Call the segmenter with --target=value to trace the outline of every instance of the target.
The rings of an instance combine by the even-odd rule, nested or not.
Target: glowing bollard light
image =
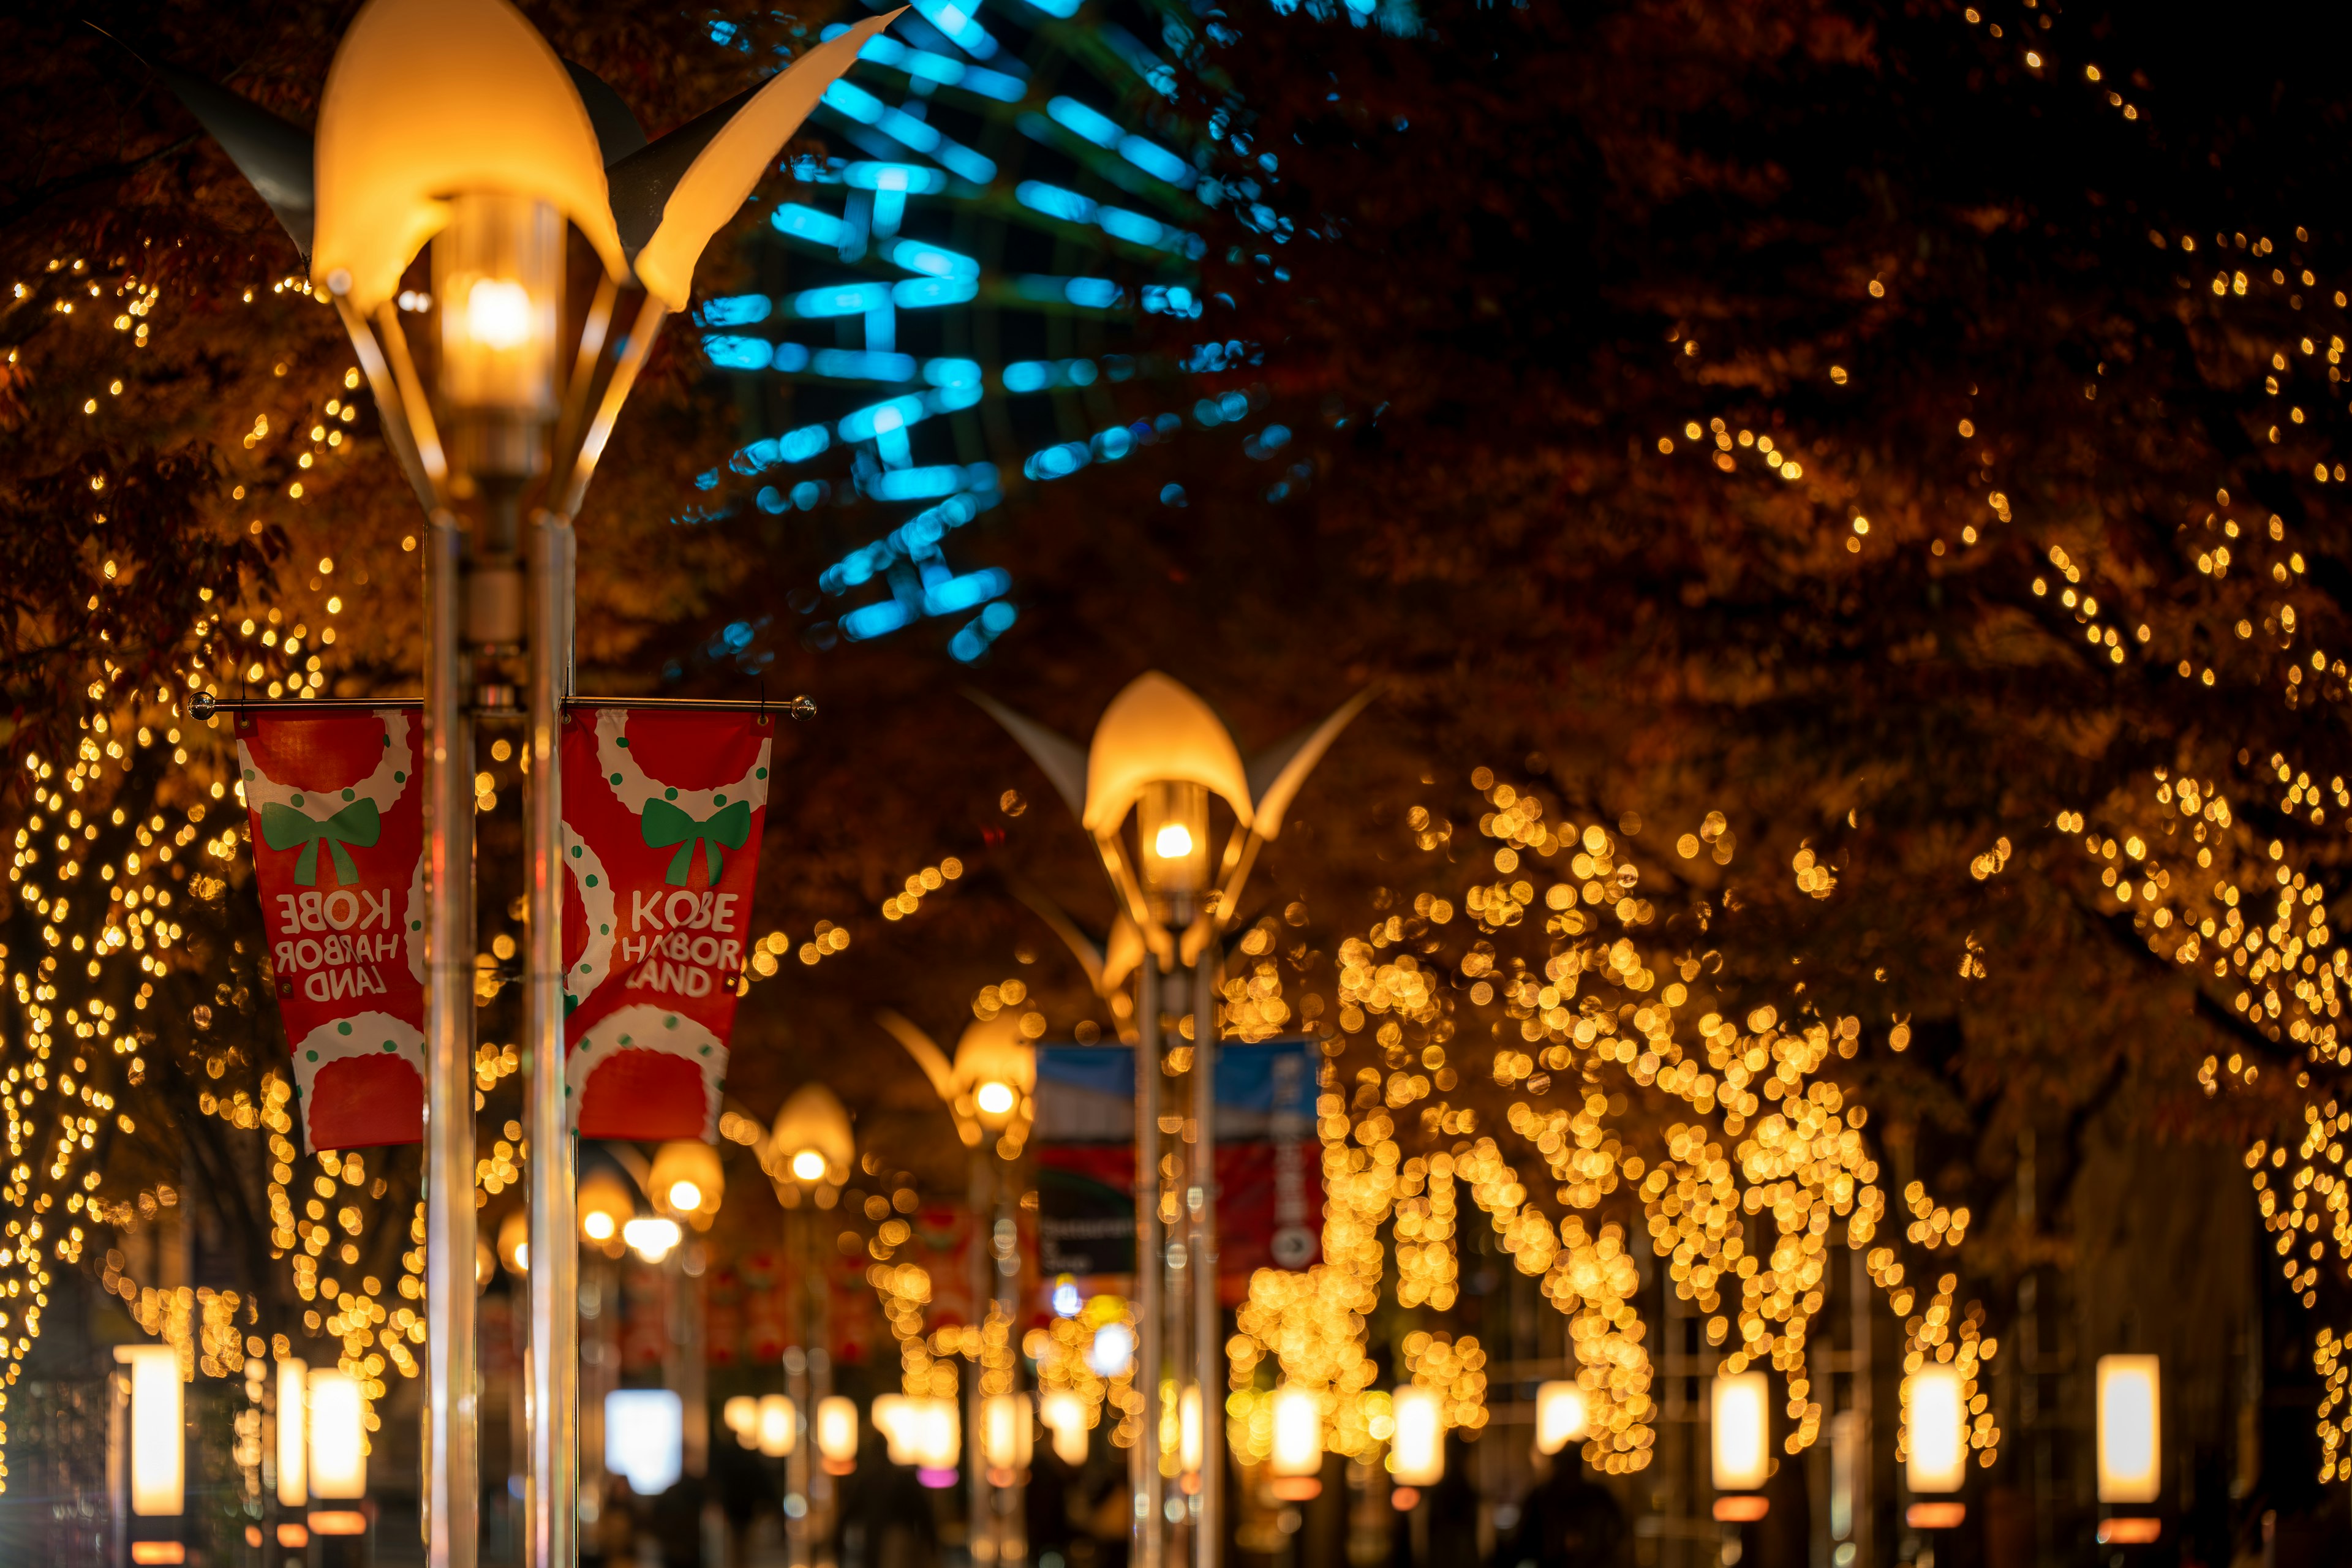
[[[1769,1475],[1769,1394],[1768,1375],[1760,1371],[1717,1376],[1711,1389],[1712,1444],[1712,1481],[1717,1496],[1712,1516],[1722,1522],[1748,1522],[1764,1518],[1769,1510],[1769,1500],[1758,1495]]]
[[[956,1400],[945,1396],[910,1400],[908,1446],[918,1471],[918,1478],[927,1489],[942,1489],[954,1486],[958,1479],[962,1428]]]
[[[311,1368],[308,1373],[309,1481],[313,1508],[307,1519],[310,1533],[320,1536],[357,1536],[366,1532],[366,1516],[358,1505],[367,1491],[367,1449],[364,1403],[358,1380],[349,1373],[329,1368]]]
[[[278,1361],[277,1374],[277,1454],[278,1502],[285,1509],[302,1509],[309,1501],[308,1369],[302,1359],[289,1358]]]
[[[1319,1495],[1323,1456],[1322,1418],[1319,1400],[1312,1391],[1293,1384],[1276,1388],[1273,1401],[1273,1436],[1270,1466],[1274,1496],[1284,1500],[1304,1501]]]
[[[1040,1408],[1040,1420],[1053,1435],[1053,1449],[1063,1463],[1076,1469],[1085,1464],[1089,1447],[1085,1400],[1075,1390],[1060,1389],[1045,1393]]]
[[[982,1456],[992,1485],[1008,1488],[1027,1472],[1032,1457],[1034,1435],[1030,1396],[1019,1394],[993,1395],[983,1402],[982,1424]]]
[[[815,1442],[824,1470],[831,1475],[848,1475],[855,1471],[859,1435],[858,1414],[855,1402],[844,1395],[829,1395],[818,1402],[816,1412]]]
[[[657,1389],[623,1389],[605,1395],[605,1469],[626,1479],[632,1490],[641,1497],[656,1497],[676,1484],[683,1471],[683,1403],[676,1392]]]
[[[364,1426],[364,1405],[357,1379],[348,1373],[330,1368],[315,1368],[308,1373],[310,1490],[315,1499],[340,1501],[363,1499],[367,1489],[367,1448]]]
[[[2113,1354],[2100,1357],[2096,1364],[2097,1496],[2100,1504],[2150,1504],[2160,1497],[2160,1362],[2155,1354]],[[2096,1538],[2102,1544],[2150,1543],[2160,1539],[2160,1520],[2147,1515],[2116,1515],[2099,1522]]]
[[[1397,1487],[1417,1489],[1436,1485],[1444,1474],[1444,1425],[1442,1399],[1436,1390],[1416,1386],[1396,1388],[1391,1396],[1394,1426],[1389,1466]]]
[[[116,1358],[127,1367],[130,1388],[130,1502],[134,1520],[176,1521],[185,1510],[184,1398],[177,1352],[167,1344],[117,1347]],[[176,1531],[176,1525],[134,1526],[133,1532],[149,1537],[130,1541],[130,1562],[142,1567],[184,1563],[186,1548],[179,1540],[152,1538],[165,1531]]]
[[[1969,1458],[1968,1417],[1960,1373],[1952,1363],[1927,1363],[1906,1378],[1903,1390],[1907,1428],[1906,1482],[1913,1492],[1929,1494],[1958,1492],[1965,1480]],[[1965,1504],[1947,1499],[1912,1503],[1906,1510],[1906,1523],[1915,1529],[1956,1529],[1965,1520]]]
[[[1536,1447],[1545,1455],[1559,1455],[1569,1444],[1585,1439],[1589,1432],[1589,1405],[1583,1390],[1573,1381],[1553,1381],[1541,1384],[1537,1396]]]
[[[799,1429],[798,1411],[789,1396],[771,1394],[756,1401],[756,1445],[760,1453],[768,1458],[782,1458],[791,1456],[797,1447]]]

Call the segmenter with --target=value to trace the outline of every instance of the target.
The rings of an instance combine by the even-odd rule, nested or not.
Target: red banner
[[[565,908],[567,1079],[575,1124],[583,1136],[645,1141],[697,1138],[714,1142],[738,984],[748,951],[752,896],[769,783],[772,721],[763,715],[574,709],[566,725],[563,752],[563,858],[571,877]]]
[[[273,973],[295,1074],[305,1140],[311,1149],[347,1149],[420,1142],[423,1134],[425,1053],[423,791],[415,752],[417,717],[394,708],[369,711],[249,716],[239,726],[239,763]]]

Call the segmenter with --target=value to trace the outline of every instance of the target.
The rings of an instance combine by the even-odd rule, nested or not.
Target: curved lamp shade
[[[545,39],[507,0],[368,0],[339,45],[322,95],[315,144],[316,216],[312,279],[369,313],[398,291],[400,277],[421,248],[447,222],[447,196],[462,191],[492,192],[545,201],[575,223],[616,280],[628,270],[614,219],[596,132],[571,75]]]
[[[827,1168],[825,1180],[845,1181],[855,1158],[855,1142],[848,1114],[836,1096],[823,1083],[811,1082],[795,1090],[781,1109],[772,1128],[768,1147],[779,1173],[786,1171],[794,1154],[813,1149],[824,1156]]]
[[[1025,1096],[1035,1089],[1035,1051],[1019,1027],[1020,1011],[1009,1007],[992,1019],[975,1022],[965,1029],[958,1043],[952,1069],[956,1083],[967,1093],[982,1083],[992,1081],[1006,1084]]]
[[[1245,828],[1254,820],[1250,786],[1238,749],[1223,723],[1200,697],[1171,678],[1153,670],[1136,679],[1115,698],[1097,723],[1088,753],[1083,826],[1096,834],[1114,831],[1147,784],[1156,782],[1196,783],[1225,800]]]

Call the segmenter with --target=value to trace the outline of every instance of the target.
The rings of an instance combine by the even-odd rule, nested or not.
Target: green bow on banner
[[[279,851],[301,846],[293,879],[297,886],[315,886],[319,845],[323,841],[329,846],[340,882],[347,887],[359,881],[356,866],[344,845],[370,847],[379,842],[381,816],[373,801],[362,799],[321,821],[290,807],[275,802],[265,804],[261,817],[263,838],[268,848]]]
[[[722,865],[721,847],[738,850],[749,841],[751,808],[749,802],[740,800],[700,820],[664,800],[648,801],[641,816],[641,830],[646,846],[656,848],[679,846],[666,873],[667,885],[681,887],[687,883],[695,848],[698,843],[704,850],[710,882],[714,887],[720,879]]]

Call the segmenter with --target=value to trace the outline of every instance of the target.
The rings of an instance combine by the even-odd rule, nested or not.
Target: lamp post
[[[822,1412],[832,1404],[825,1300],[813,1217],[803,1211],[812,1206],[829,1206],[849,1175],[856,1153],[848,1113],[828,1087],[812,1082],[796,1090],[782,1107],[760,1154],[786,1213],[786,1252],[792,1262],[791,1307],[785,1363],[794,1410]],[[809,1568],[812,1539],[829,1538],[833,1470],[812,1465],[812,1443],[795,1442],[788,1456],[787,1489],[803,1501],[797,1514],[787,1509],[788,1553],[792,1568]]]
[[[1223,1535],[1223,1391],[1225,1363],[1217,1283],[1214,1082],[1221,944],[1261,848],[1279,835],[1285,816],[1309,772],[1373,694],[1368,689],[1245,765],[1233,734],[1202,700],[1173,679],[1154,670],[1134,679],[1111,700],[1085,749],[984,696],[975,699],[1022,743],[1092,837],[1126,920],[1143,937],[1136,971],[1136,1311],[1139,1339],[1135,1385],[1143,1396],[1141,1431],[1130,1460],[1136,1508],[1131,1557],[1136,1568],[1164,1568],[1165,1531],[1181,1512],[1166,1500],[1160,1446],[1162,1379],[1172,1373],[1181,1389],[1188,1373],[1198,1399],[1201,1461],[1191,1521],[1195,1568],[1217,1568]],[[1172,1148],[1161,1131],[1162,988],[1172,981],[1192,1016],[1192,1112]],[[1222,855],[1212,864],[1211,796],[1223,800],[1234,819]],[[1163,1232],[1164,1161],[1172,1155],[1179,1216]],[[1138,819],[1132,845],[1124,835],[1130,813]]]
[[[564,1097],[562,991],[560,706],[571,663],[572,517],[665,315],[685,308],[698,259],[830,85],[896,13],[860,22],[739,100],[648,144],[615,93],[562,59],[507,0],[367,0],[341,40],[320,98],[316,138],[185,72],[166,78],[270,205],[308,261],[314,289],[336,308],[369,381],[386,439],[427,515],[424,677],[426,785],[426,1395],[424,1498],[432,1568],[470,1568],[477,1555],[478,1416],[473,1356],[472,720],[477,711],[514,712],[520,675],[525,720],[530,1236],[529,1562],[536,1568],[567,1568],[575,1560],[578,1356],[572,1142]],[[438,332],[433,381],[421,377],[395,303],[403,276],[429,242]],[[563,342],[567,222],[596,255],[602,276],[574,342]],[[632,328],[606,353],[623,289],[641,292]],[[593,119],[578,80],[599,97]],[[521,521],[535,491],[527,549]]]
[[[968,1201],[972,1228],[969,1257],[969,1289],[982,1330],[992,1310],[1003,1316],[1009,1335],[1017,1323],[1019,1263],[1009,1187],[1002,1166],[1017,1157],[1034,1117],[1035,1053],[1010,1007],[991,1019],[974,1021],[962,1031],[951,1063],[926,1033],[901,1015],[885,1010],[877,1019],[917,1059],[956,1122],[959,1136],[971,1152]],[[1014,1395],[1012,1386],[991,1394],[981,1388],[983,1369],[975,1364],[971,1401],[964,1414],[968,1448],[977,1458],[968,1476],[968,1533],[974,1563],[1005,1563],[1026,1555],[1020,1492],[1027,1453],[1017,1465],[979,1461],[987,1450],[986,1410],[994,1400]]]

